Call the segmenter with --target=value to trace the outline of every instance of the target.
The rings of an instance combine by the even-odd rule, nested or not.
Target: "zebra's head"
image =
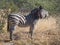
[[[36,8],[31,11],[31,13],[35,18],[36,19],[42,18],[40,19],[48,17],[48,11],[46,10],[41,6],[37,8]]]
[[[46,11],[41,5],[38,9],[37,16],[38,14],[39,18],[45,18],[49,16],[48,13],[47,9]]]

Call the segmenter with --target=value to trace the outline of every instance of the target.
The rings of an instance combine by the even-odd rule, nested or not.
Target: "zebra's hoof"
[[[28,35],[28,38],[32,39],[34,38],[30,35]]]

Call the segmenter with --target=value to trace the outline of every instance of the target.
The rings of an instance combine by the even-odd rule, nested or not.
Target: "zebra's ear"
[[[44,8],[42,7],[41,5],[39,8],[40,10]]]

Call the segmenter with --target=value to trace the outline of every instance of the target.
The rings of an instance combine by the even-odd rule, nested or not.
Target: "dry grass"
[[[32,41],[28,36],[27,32],[29,31],[29,27],[24,28],[18,27],[17,26],[14,32],[15,40],[14,40],[10,42],[9,43],[13,43],[15,45],[60,45],[60,33],[59,29],[60,25],[59,26],[60,23],[59,22],[60,18],[58,17],[59,18],[56,17],[51,17],[53,16],[50,17],[47,19],[48,18],[39,20],[38,21],[35,26],[33,37]],[[0,40],[1,40],[3,41],[0,41],[0,45],[3,45],[4,44],[9,42],[4,42],[3,40],[5,40],[9,39],[9,33],[7,33],[6,28],[6,24],[4,28],[4,33],[0,34]],[[59,20],[58,21],[58,19],[59,19]]]
[[[42,19],[38,21],[35,27],[36,32],[37,30],[40,31],[44,31],[54,29],[56,28],[56,19],[52,17],[47,18],[49,19]]]

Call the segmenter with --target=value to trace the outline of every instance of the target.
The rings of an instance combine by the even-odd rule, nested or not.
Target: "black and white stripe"
[[[18,23],[25,24],[26,21],[24,16],[22,15],[14,14],[10,14],[8,18],[9,18],[9,21],[15,24],[20,24]]]

